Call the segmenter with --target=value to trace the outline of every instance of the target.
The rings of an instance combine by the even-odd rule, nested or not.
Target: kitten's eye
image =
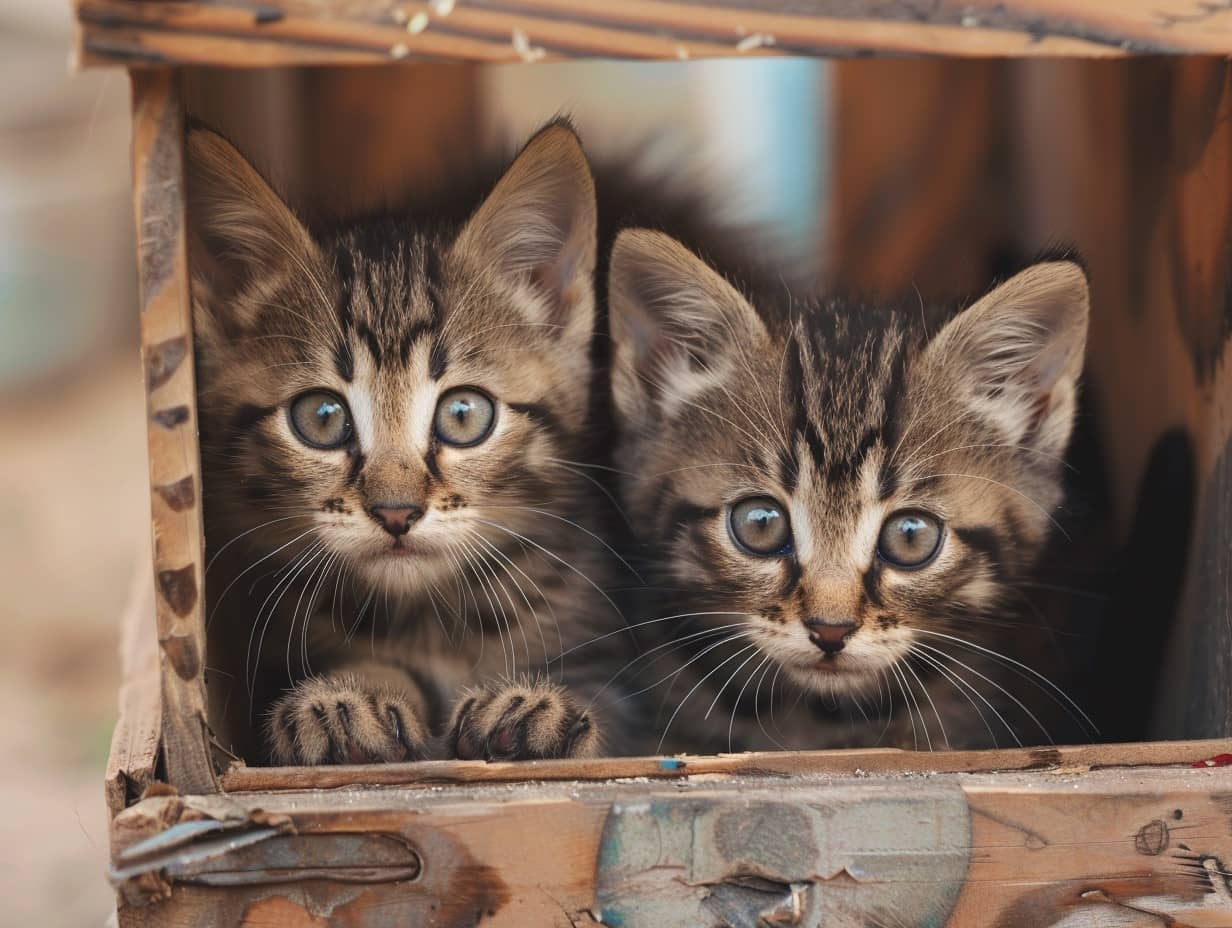
[[[323,449],[330,449],[340,447],[350,440],[353,430],[350,413],[344,400],[333,392],[315,390],[302,394],[293,400],[288,409],[288,417],[293,431],[302,442],[311,447]]]
[[[484,393],[474,388],[464,387],[451,390],[442,396],[438,403],[435,415],[435,431],[438,438],[446,444],[458,447],[474,446],[486,439],[492,430],[495,420],[495,409],[493,401]]]
[[[892,514],[883,524],[878,541],[877,553],[883,560],[896,567],[908,569],[922,567],[931,560],[939,549],[942,537],[942,527],[940,521],[927,513],[918,511],[905,511]]]
[[[728,523],[732,536],[739,546],[749,553],[760,556],[782,555],[791,552],[791,533],[789,521],[786,511],[776,500],[768,497],[751,497],[735,503],[730,509]]]

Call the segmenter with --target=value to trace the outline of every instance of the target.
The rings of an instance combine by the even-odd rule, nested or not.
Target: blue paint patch
[[[664,759],[660,760],[660,769],[667,770],[675,770],[682,769],[686,766],[685,762],[674,759]]]
[[[600,923],[606,926],[611,926],[611,928],[621,928],[624,924],[624,920],[622,915],[610,908],[605,907],[600,910],[599,919]]]

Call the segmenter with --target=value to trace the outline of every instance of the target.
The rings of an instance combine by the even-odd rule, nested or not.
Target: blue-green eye
[[[479,444],[489,436],[495,423],[495,405],[488,395],[474,388],[464,387],[450,390],[441,397],[436,408],[434,429],[437,437],[446,444],[458,447],[469,447]]]
[[[763,557],[789,554],[791,550],[791,531],[787,512],[781,504],[769,497],[749,497],[730,506],[728,519],[729,531],[736,544],[747,553]]]
[[[910,569],[922,567],[932,559],[940,548],[943,534],[942,523],[935,517],[923,511],[903,511],[892,514],[884,523],[879,535],[877,553],[886,562],[896,567]]]
[[[329,391],[315,390],[302,394],[293,400],[288,408],[288,418],[293,432],[307,446],[322,449],[333,449],[346,444],[354,433],[350,413],[344,399]]]

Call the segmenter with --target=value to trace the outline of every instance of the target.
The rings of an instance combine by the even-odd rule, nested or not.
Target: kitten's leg
[[[342,665],[330,673],[303,680],[275,701],[266,717],[266,745],[272,762],[281,765],[312,765],[407,761],[425,758],[429,743],[433,696],[413,672],[396,665],[371,659]]]
[[[601,733],[594,717],[577,697],[566,688],[548,681],[524,681],[491,683],[465,692],[459,698],[448,729],[446,746],[449,755],[460,759],[519,760],[596,756],[600,751]]]

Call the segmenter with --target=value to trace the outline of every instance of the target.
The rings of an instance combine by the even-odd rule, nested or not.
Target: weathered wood
[[[182,90],[187,115],[238,142],[246,158],[269,176],[280,196],[302,216],[331,218],[370,212],[447,184],[468,167],[459,160],[483,151],[478,134],[482,123],[481,70],[446,64],[419,63],[410,65],[330,69],[315,68],[255,70],[188,68],[183,75]]]
[[[175,76],[168,70],[148,70],[133,74],[134,125],[133,162],[141,304],[142,355],[146,379],[154,570],[155,611],[162,677],[162,736],[168,778],[183,792],[210,792],[216,788],[210,756],[204,685],[205,654],[200,461],[195,412],[196,406],[190,299],[184,226],[183,117]]]
[[[1103,768],[1198,763],[1219,754],[1232,753],[1232,740],[1090,745],[961,752],[916,752],[893,749],[750,753],[712,756],[681,756],[657,758],[618,758],[490,763],[467,761],[435,761],[401,764],[284,768],[235,766],[223,775],[220,783],[226,792],[288,791],[356,786],[393,786],[571,780],[590,781],[637,778],[678,780],[706,776],[793,777],[823,775],[869,775],[934,772],[943,773]]]
[[[121,686],[119,696],[119,715],[113,734],[105,778],[105,794],[108,810],[113,816],[138,797],[153,779],[158,755],[162,721],[161,682],[155,625],[155,607],[152,587],[147,570],[143,567],[137,574],[122,621],[119,652],[121,663]]]
[[[709,778],[666,785],[640,781],[600,785],[580,783],[249,794],[205,801],[173,797],[147,800],[122,813],[116,875],[131,903],[120,914],[125,926],[306,925],[574,926],[588,924],[693,928],[700,924],[826,926],[876,925],[1027,926],[1228,925],[1232,916],[1226,861],[1232,858],[1232,834],[1226,797],[1232,789],[1232,770],[1219,768],[985,775],[952,775],[778,780]],[[320,866],[332,849],[334,871]]]
[[[201,498],[185,245],[180,84],[168,70],[136,72],[134,141],[155,546],[155,638],[127,649],[126,685],[107,780],[121,925],[557,925],[694,926],[699,924],[1031,926],[1226,926],[1232,923],[1232,768],[1192,769],[1191,764],[1232,750],[1228,740],[929,754],[888,750],[495,764],[456,762],[306,769],[234,768],[217,780],[211,763],[203,681]],[[1136,65],[1132,78],[1085,73],[1066,83],[1069,65],[1051,64],[1056,85],[1039,99],[1064,100],[1065,176],[1077,183],[1029,200],[1027,239],[1078,229],[1094,243],[1098,280],[1107,282],[1093,336],[1109,369],[1167,373],[1108,395],[1116,455],[1132,469],[1111,488],[1123,511],[1130,505],[1159,423],[1178,422],[1192,441],[1198,481],[1188,596],[1160,732],[1232,732],[1226,619],[1232,533],[1232,231],[1232,69],[1208,59]],[[533,46],[552,36],[552,54],[595,54],[613,32],[643,48],[623,17],[659,16],[655,42],[675,44],[677,34],[724,47],[741,8],[630,0],[627,5],[459,1],[451,16],[414,37],[374,4],[351,3],[333,21],[316,5],[229,5],[82,0],[86,39],[120,42],[119,60],[136,49],[185,60],[242,63],[385,59],[378,42],[459,42],[449,56],[509,56],[505,32],[528,11],[552,12],[551,31],[525,29]],[[1092,4],[1064,19],[1072,30],[1138,23],[1145,6]],[[882,50],[957,32],[985,42],[1000,32],[907,24],[876,32]],[[945,237],[927,223],[904,228],[903,251],[876,279],[932,260],[919,246]],[[975,143],[953,164],[975,165],[998,94],[965,93]],[[184,796],[157,796],[129,805],[156,774],[160,719],[167,780]],[[1168,91],[1133,108],[1144,136],[1127,132],[1133,88],[1157,83]],[[1125,198],[1121,212],[1094,210],[1073,189]],[[1213,36],[1226,36],[1225,13],[1199,8]],[[1175,169],[1164,178],[1142,171],[1155,155]],[[1022,145],[1024,166],[1049,163],[1029,144]],[[1005,81],[1001,94],[1032,93],[1032,84]],[[910,76],[885,80],[884,94],[900,93]],[[1192,39],[1194,31],[1177,19],[1164,31]],[[948,189],[970,198],[958,166]],[[571,9],[592,32],[579,32],[562,14]],[[1070,40],[1082,54],[1101,48],[1088,38]],[[397,165],[388,163],[380,185],[397,182]],[[932,212],[953,224],[963,210]],[[926,146],[929,132],[902,132]],[[1044,3],[1018,3],[1044,17]],[[142,634],[138,609],[130,632]]]
[[[285,64],[364,63],[403,58],[506,61],[584,57],[666,59],[733,56],[746,54],[843,55],[874,53],[991,56],[1119,55],[1129,53],[1232,53],[1232,6],[1188,0],[1089,0],[1085,3],[1026,0],[999,3],[863,4],[832,0],[803,4],[789,0],[604,0],[460,0],[453,4],[279,0],[239,0],[226,4],[140,0],[77,0],[78,60],[84,64],[220,64],[246,67]]]
[[[1165,686],[1156,705],[1156,731],[1186,734],[1198,731],[1232,731],[1232,65],[1225,66],[1222,76],[1185,61],[1179,71],[1173,90],[1173,125],[1184,131],[1174,156],[1180,168],[1175,198],[1151,230],[1151,244],[1168,254],[1166,272],[1151,282],[1184,361],[1187,386],[1184,409],[1194,436],[1197,493],[1189,548],[1191,555],[1179,616],[1164,669]]]

